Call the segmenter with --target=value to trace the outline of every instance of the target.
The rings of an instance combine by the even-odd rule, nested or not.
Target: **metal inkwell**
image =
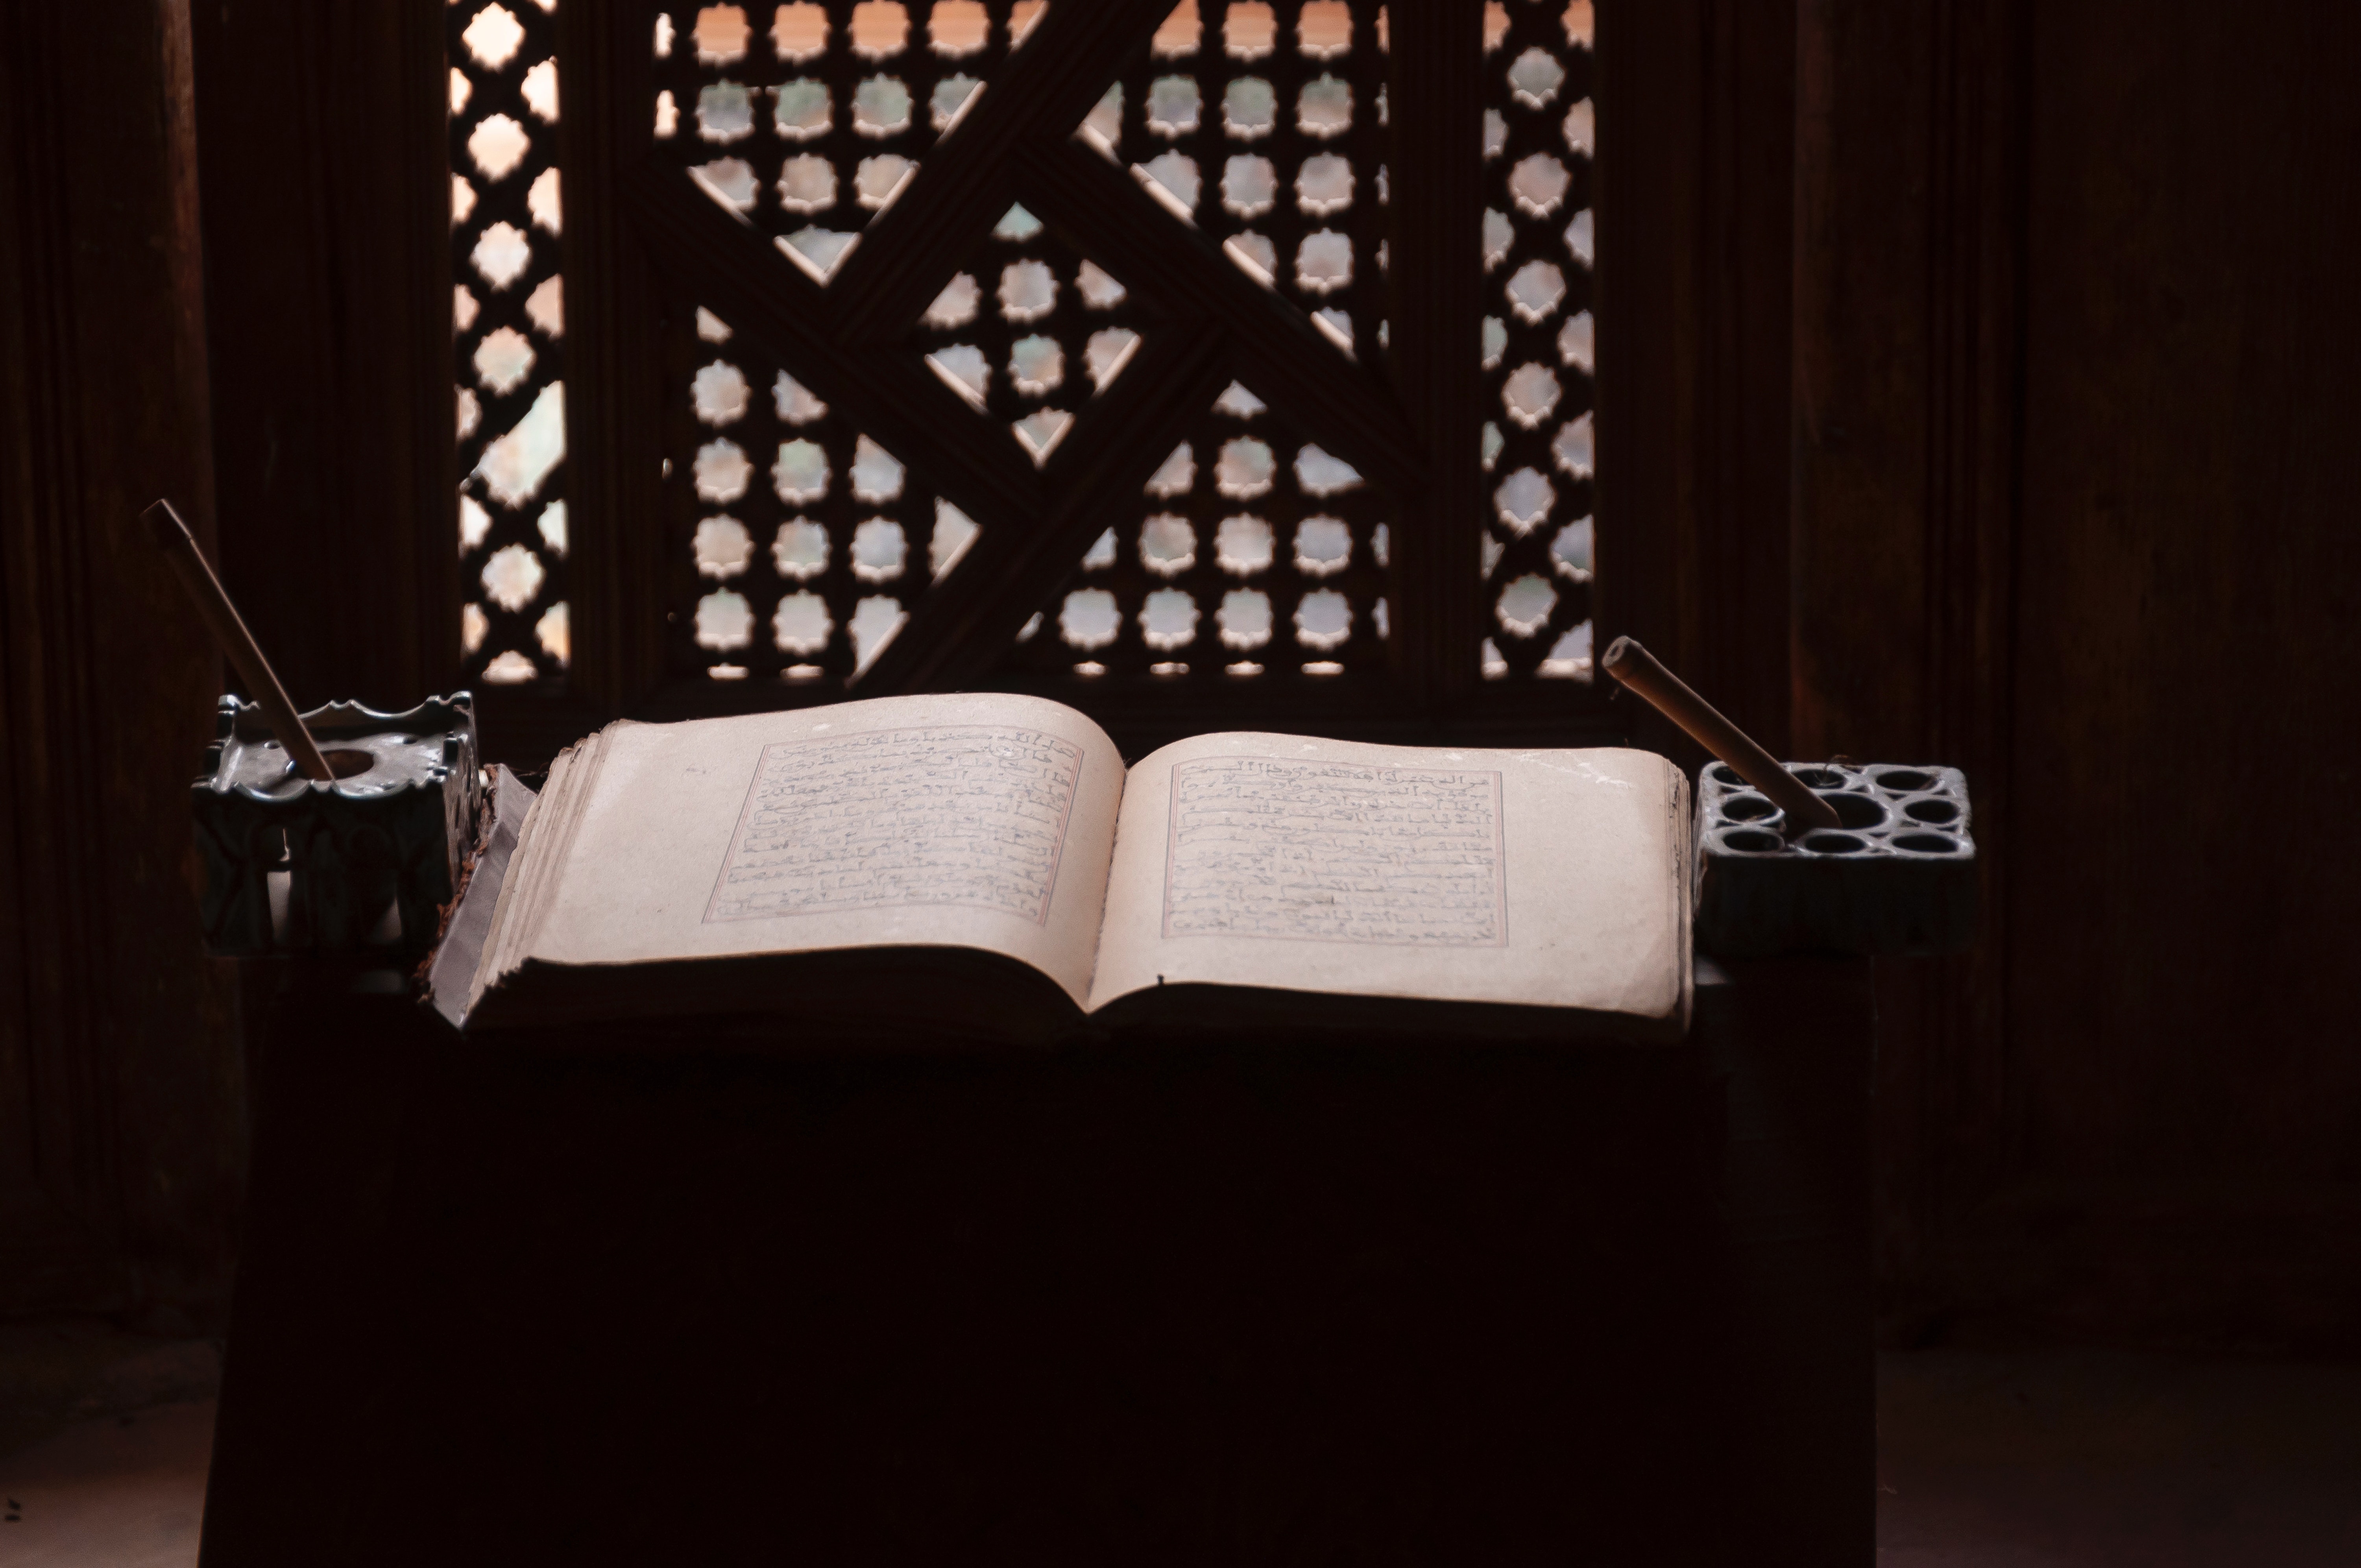
[[[482,796],[471,696],[464,692],[391,715],[350,703],[331,704],[301,716],[335,777],[310,779],[278,738],[259,706],[224,696],[203,773],[192,784],[192,809],[206,875],[202,912],[206,946],[215,956],[372,952],[390,959],[422,954],[434,940],[441,906],[452,900]]]

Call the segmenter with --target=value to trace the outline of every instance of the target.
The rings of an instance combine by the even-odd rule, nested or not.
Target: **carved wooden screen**
[[[471,679],[498,685],[560,682],[571,657],[565,563],[569,544],[563,468],[566,429],[561,346],[564,333],[557,60],[551,3],[448,5],[450,137],[454,248],[454,326],[457,356],[458,525],[463,591],[461,651]]]
[[[647,712],[714,711],[907,689],[989,686],[1056,695],[1137,736],[1235,721],[1322,729],[1563,728],[1597,714],[1589,681],[1593,496],[1589,3],[1401,0],[906,0],[691,6],[572,0],[452,6],[455,172],[480,188],[459,228],[462,396],[466,619],[471,670]],[[548,148],[531,79],[552,36],[566,75],[567,323],[533,315],[558,229],[554,172],[544,223],[531,197]],[[533,442],[542,409],[563,410],[566,439]],[[558,334],[569,325],[570,389],[557,386]],[[522,258],[512,282],[493,281],[503,243]]]
[[[1492,624],[1482,646],[1482,673],[1490,680],[1532,675],[1588,678],[1592,668],[1589,598],[1594,538],[1595,420],[1589,390],[1595,336],[1591,283],[1596,247],[1590,181],[1596,115],[1590,90],[1592,10],[1587,0],[1562,8],[1494,3],[1485,7],[1484,215],[1481,245],[1488,287],[1481,353],[1488,393],[1482,461],[1492,488],[1481,554]]]

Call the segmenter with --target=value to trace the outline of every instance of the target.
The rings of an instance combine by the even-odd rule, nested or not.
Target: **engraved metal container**
[[[451,901],[479,806],[481,787],[471,696],[464,692],[391,715],[350,703],[332,704],[302,716],[338,777],[330,783],[307,780],[272,735],[258,706],[225,696],[203,774],[192,784],[192,806],[206,875],[202,914],[207,948],[216,956],[364,953],[393,958],[422,953],[434,939],[441,905]]]
[[[1696,940],[1700,951],[1741,959],[1805,949],[1894,956],[1926,956],[1960,951],[1971,943],[1976,916],[1977,869],[1966,780],[1959,769],[1927,765],[1789,764],[1792,772],[1837,810],[1841,827],[1790,835],[1784,814],[1724,763],[1704,769],[1697,795]]]

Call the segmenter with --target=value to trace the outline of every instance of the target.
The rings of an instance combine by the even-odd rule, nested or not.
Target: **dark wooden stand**
[[[1698,1027],[1683,1047],[1493,1048],[1456,1041],[1356,1048],[1256,1038],[1133,1038],[1085,1052],[991,1059],[684,1056],[657,1031],[633,1054],[532,1054],[451,1038],[405,1001],[317,969],[280,999],[262,1073],[249,1227],[236,1304],[205,1525],[206,1568],[269,1563],[1573,1562],[1868,1563],[1874,1526],[1866,1122],[1872,1027],[1866,960],[1764,962],[1700,991]]]

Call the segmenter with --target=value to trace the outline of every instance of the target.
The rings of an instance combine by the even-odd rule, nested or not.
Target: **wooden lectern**
[[[755,1058],[702,1053],[691,1034],[652,1026],[626,1050],[492,1046],[450,1035],[381,970],[306,965],[278,1002],[260,1072],[253,1193],[204,1526],[206,1568],[285,1563],[1863,1563],[1873,1556],[1873,1399],[1867,1135],[1872,1027],[1869,959],[1788,958],[1709,970],[1686,1044],[1495,1048],[1446,1039],[1352,1049],[1272,1038],[1139,1036],[1066,1054],[880,1058],[852,1047]]]

